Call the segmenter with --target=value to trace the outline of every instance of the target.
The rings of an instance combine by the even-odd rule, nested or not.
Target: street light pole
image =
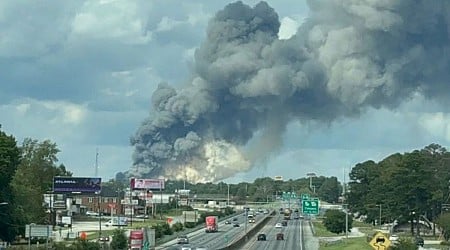
[[[379,206],[379,224],[381,230],[382,221],[381,218],[382,220],[382,204],[380,204],[376,206]]]
[[[231,185],[227,184],[228,185],[227,198],[227,205],[229,208],[230,204],[230,186]]]

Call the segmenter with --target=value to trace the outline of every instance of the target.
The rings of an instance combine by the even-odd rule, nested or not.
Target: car
[[[281,223],[276,223],[275,226],[275,228],[282,228],[283,227]]]
[[[237,221],[239,219],[235,217],[234,219],[233,217],[233,221]]]
[[[185,246],[182,246],[180,250],[192,250],[195,248],[192,248],[192,247],[188,245],[183,245]]]
[[[287,221],[282,221],[282,226],[287,226]]]
[[[391,241],[398,241],[399,240],[399,236],[398,235],[394,235],[394,234],[390,236],[389,239]]]
[[[97,212],[91,211],[87,211],[86,214],[88,216],[99,216],[99,213]]]
[[[416,245],[419,246],[423,247],[424,245],[424,239],[420,237],[416,237],[415,240]]]
[[[266,241],[266,234],[264,233],[259,233],[257,236],[257,241]]]
[[[225,221],[225,224],[231,224],[231,222],[232,221],[229,220]]]
[[[142,214],[138,214],[140,215],[136,215],[135,218],[142,218],[147,219],[150,217],[148,215]]]
[[[185,235],[180,235],[182,236],[178,236],[177,241],[178,244],[189,244],[189,240],[187,236]]]
[[[198,246],[197,248],[196,246],[196,250],[209,250],[207,248],[202,246]]]
[[[277,233],[276,238],[276,240],[284,240],[284,234],[282,233]]]
[[[102,236],[97,240],[100,242],[109,242],[110,240],[109,236]]]
[[[241,226],[237,223],[235,223],[234,222],[233,227],[239,227]]]

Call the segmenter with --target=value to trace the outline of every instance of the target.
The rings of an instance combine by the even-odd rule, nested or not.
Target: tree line
[[[404,153],[396,153],[389,156],[377,163],[373,161],[366,161],[358,164],[351,170],[346,197],[350,210],[357,216],[364,216],[367,222],[375,223],[379,219],[381,211],[381,223],[389,223],[395,220],[401,223],[421,218],[421,220],[438,221],[438,218],[446,212],[446,207],[450,202],[450,153],[443,147],[437,144],[430,144],[422,149]]]
[[[49,140],[40,141],[29,138],[24,139],[22,143],[18,143],[13,135],[9,135],[2,131],[0,125],[0,203],[4,204],[0,206],[0,239],[9,242],[15,241],[17,236],[24,236],[25,225],[30,223],[43,224],[52,224],[52,217],[48,208],[44,206],[44,194],[52,192],[53,176],[73,176],[72,172],[68,170],[64,164],[59,163],[58,155],[60,151],[55,143]],[[276,195],[280,196],[282,192],[308,193],[321,199],[333,203],[337,202],[342,190],[341,186],[336,177],[328,177],[321,176],[313,178],[314,191],[310,186],[310,181],[307,177],[294,180],[276,181],[270,177],[259,178],[252,182],[244,182],[236,184],[228,184],[223,182],[215,183],[186,183],[186,189],[190,189],[192,194],[227,194],[229,185],[230,194],[236,202],[261,202],[272,201]],[[184,189],[184,182],[180,180],[168,180],[164,192],[172,193],[177,189]],[[122,189],[129,185],[128,180],[111,180],[102,184],[111,185],[118,189]]]

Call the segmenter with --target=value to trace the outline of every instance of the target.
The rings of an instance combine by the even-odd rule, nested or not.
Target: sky
[[[183,88],[189,81],[195,66],[194,55],[205,39],[208,23],[215,14],[231,1],[217,0],[213,1],[205,0],[180,1],[172,0],[146,0],[140,1],[112,0],[59,1],[48,4],[42,1],[26,1],[6,0],[0,2],[0,68],[0,122],[2,130],[16,137],[19,144],[26,138],[41,140],[52,140],[61,151],[58,155],[59,161],[77,176],[91,176],[95,175],[96,153],[98,149],[98,175],[107,180],[113,178],[117,172],[127,171],[133,164],[132,155],[134,150],[130,140],[152,110],[151,97],[161,82],[167,82],[176,88]],[[224,181],[231,182],[251,181],[259,177],[281,176],[285,179],[302,178],[312,172],[322,176],[337,176],[340,180],[357,163],[369,160],[378,161],[393,153],[420,149],[432,143],[448,146],[450,138],[450,118],[446,103],[426,95],[412,94],[395,106],[369,105],[356,115],[338,117],[327,122],[290,120],[282,136],[282,143],[266,160],[243,172],[235,172]],[[270,0],[266,2],[278,13],[280,24],[279,39],[290,39],[309,15],[310,10],[305,1],[295,0]],[[253,6],[259,2],[250,0],[243,3]],[[321,55],[324,60],[330,55]]]

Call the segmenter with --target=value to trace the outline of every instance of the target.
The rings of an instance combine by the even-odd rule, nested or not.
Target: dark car
[[[282,233],[277,233],[276,238],[276,240],[284,240],[284,234]]]
[[[259,233],[257,237],[257,241],[266,241],[266,234],[262,233]]]
[[[235,223],[234,222],[233,227],[239,227],[241,226],[237,223]]]
[[[287,226],[287,221],[282,221],[282,226]]]
[[[419,246],[423,247],[424,245],[424,239],[420,237],[416,237],[415,240],[416,245]]]
[[[233,217],[233,221],[237,221],[239,219],[235,217],[234,219]]]
[[[189,244],[189,240],[187,236],[183,235],[181,236],[179,236],[177,240],[177,243],[180,244]]]

